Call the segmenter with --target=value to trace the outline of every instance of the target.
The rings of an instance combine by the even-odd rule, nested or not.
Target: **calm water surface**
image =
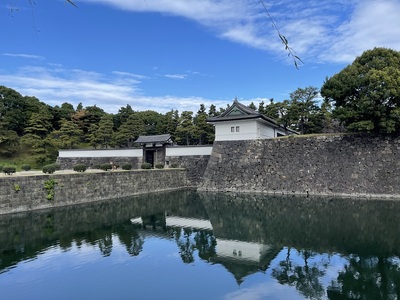
[[[251,299],[400,299],[400,221],[400,202],[319,198],[299,198],[243,195],[199,194],[183,191],[121,200],[115,200],[91,205],[5,216],[0,216],[0,299]]]

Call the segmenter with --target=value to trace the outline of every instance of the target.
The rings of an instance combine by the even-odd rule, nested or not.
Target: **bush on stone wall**
[[[151,169],[152,167],[153,166],[149,163],[142,163],[141,166],[142,169]]]
[[[108,163],[104,163],[106,164],[102,164],[99,166],[99,170],[100,169],[104,171],[107,171],[112,169],[112,165]]]
[[[21,168],[23,171],[27,171],[31,170],[31,166],[27,164],[23,164],[21,167]]]
[[[154,166],[158,169],[163,169],[164,168],[164,164],[160,163],[158,163]]]
[[[5,174],[10,175],[16,172],[16,167],[10,166],[4,166],[2,169],[2,170]]]
[[[47,165],[42,168],[42,172],[46,174],[50,174],[54,173],[57,169],[57,166],[54,164],[49,164],[51,165]]]
[[[128,163],[126,163],[122,165],[122,169],[125,170],[131,170],[132,169],[132,165]]]
[[[179,167],[178,163],[173,163],[169,166],[172,168],[178,168]]]
[[[78,164],[74,166],[73,169],[74,171],[79,172],[85,172],[87,170],[87,166],[83,164]]]
[[[3,168],[2,164],[1,166],[0,164],[0,172],[2,172]]]

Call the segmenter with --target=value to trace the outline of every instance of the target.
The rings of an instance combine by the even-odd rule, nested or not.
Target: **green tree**
[[[134,111],[130,105],[129,104],[125,106],[127,107],[121,107],[118,112],[118,113],[114,115],[114,126],[115,126],[114,130],[117,130],[121,125],[125,123],[132,114],[134,114]]]
[[[200,104],[200,107],[194,119],[194,136],[198,139],[198,143],[199,145],[212,143],[214,139],[214,131],[213,126],[207,123],[207,116],[206,110],[204,104]]]
[[[325,81],[321,90],[321,95],[328,101],[332,102],[334,106],[333,114],[337,119],[345,125],[348,130],[353,131],[384,133],[400,133],[400,52],[391,49],[383,48],[373,48],[375,49],[366,51],[351,64],[341,71]]]
[[[218,113],[215,105],[213,104],[211,104],[208,112],[208,116],[210,117],[214,117],[216,116],[220,114]]]
[[[100,144],[103,148],[107,148],[111,145],[113,136],[113,123],[112,116],[110,115],[105,115],[100,119],[98,127],[95,133],[96,137],[100,142]]]
[[[274,120],[278,120],[279,118],[279,104],[276,103],[272,97],[269,104],[265,106],[264,111],[263,113],[268,117],[274,119]]]
[[[142,119],[137,116],[137,114],[131,114],[125,123],[122,124],[114,135],[114,141],[117,146],[125,148],[126,147],[132,147],[135,140],[141,135],[145,133],[145,127]]]
[[[184,144],[188,145],[191,144],[192,140],[195,135],[195,128],[193,122],[193,112],[189,111],[183,111],[181,114],[179,123],[177,127],[176,133],[177,135],[176,139],[179,144]]]
[[[145,134],[148,135],[153,135],[164,134],[166,129],[166,127],[165,116],[155,111],[150,110],[146,110],[148,111],[137,112],[138,116],[142,119],[145,127]]]
[[[100,146],[102,141],[101,140],[99,136],[98,138],[97,131],[100,125],[96,124],[91,124],[91,125],[87,134],[87,138],[86,139],[92,147],[96,149],[99,145]]]
[[[167,133],[171,134],[172,139],[175,140],[176,138],[176,133],[177,127],[179,123],[179,114],[178,110],[172,110],[168,112],[165,115],[166,128],[165,133]]]
[[[322,131],[323,115],[320,108],[317,104],[317,100],[316,99],[319,94],[318,88],[310,86],[305,88],[299,88],[295,91],[290,94],[291,101],[290,102],[290,107],[293,118],[297,118],[298,122],[297,128],[291,128],[297,130],[302,134],[317,133]]]
[[[32,113],[28,122],[27,127],[25,127],[25,133],[27,134],[31,134],[36,135],[42,138],[46,137],[51,131],[52,130],[52,126],[51,121],[52,117],[48,111],[43,111],[40,113]]]
[[[255,111],[257,110],[257,109],[254,103],[252,102],[251,102],[248,107]]]
[[[59,143],[60,148],[67,148],[71,149],[77,144],[78,144],[83,133],[82,134],[82,130],[79,129],[79,126],[72,121],[71,120],[63,119],[61,122],[61,126],[59,130],[51,132],[53,136],[60,141],[60,145]]]
[[[17,153],[18,148],[19,144],[19,139],[18,135],[15,131],[6,129],[5,126],[0,123],[0,156],[11,156]]]

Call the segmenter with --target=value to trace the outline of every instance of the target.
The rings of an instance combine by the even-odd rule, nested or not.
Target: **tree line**
[[[96,105],[84,107],[81,102],[76,108],[71,104],[66,102],[53,107],[32,96],[24,96],[10,88],[0,85],[0,156],[14,156],[20,151],[28,152],[39,165],[55,159],[58,149],[87,148],[125,148],[134,147],[133,142],[141,135],[153,135],[169,133],[175,142],[181,145],[210,144],[214,141],[214,127],[207,123],[207,118],[216,116],[224,112],[230,106],[218,108],[213,104],[208,107],[201,103],[197,112],[172,110],[164,114],[152,110],[136,111],[129,105],[120,108],[117,114],[108,113]],[[299,88],[290,94],[290,98],[279,102],[270,99],[269,102],[251,103],[249,107],[275,120],[284,128],[295,130],[302,134],[338,132],[348,131],[357,132],[369,132],[377,134],[400,134],[400,52],[384,48],[376,48],[365,52],[350,65],[324,82],[321,90],[315,87]]]
[[[134,146],[134,141],[141,135],[153,135],[169,133],[177,144],[183,145],[206,144],[212,144],[214,140],[214,127],[207,123],[207,118],[217,116],[222,113],[230,106],[219,108],[212,104],[207,109],[205,105],[201,103],[197,112],[172,110],[164,114],[152,110],[140,111],[135,111],[129,104],[119,109],[118,113],[114,114],[108,113],[96,105],[84,107],[81,102],[76,108],[71,104],[66,102],[53,107],[32,96],[23,96],[15,90],[0,85],[0,156],[13,156],[21,149],[29,149],[30,153],[38,163],[45,163],[48,158],[57,155],[57,149],[70,149],[80,147],[105,148],[129,148]],[[304,89],[299,89],[290,95],[291,99],[276,103],[272,98],[269,104],[262,102],[257,106],[252,102],[249,107],[273,119],[286,128],[297,130],[302,133],[308,133],[323,132],[327,130],[326,120],[329,112],[317,104],[318,89],[314,87],[308,87]]]

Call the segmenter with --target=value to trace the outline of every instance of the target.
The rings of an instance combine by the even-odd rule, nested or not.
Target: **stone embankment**
[[[0,179],[0,214],[34,210],[62,206],[79,204],[143,194],[165,191],[183,189],[187,187],[186,170],[182,169],[167,169],[163,170],[145,170],[101,172],[103,171],[79,173],[64,171],[49,175],[44,174],[40,175],[32,173],[24,173],[9,176],[2,175]],[[20,174],[29,174],[29,176],[25,176]]]
[[[216,142],[202,181],[199,186],[198,190],[203,191],[258,192],[280,194],[305,194],[344,196],[400,198],[400,138],[353,135],[334,135],[335,136],[299,137],[244,141],[230,141]]]

